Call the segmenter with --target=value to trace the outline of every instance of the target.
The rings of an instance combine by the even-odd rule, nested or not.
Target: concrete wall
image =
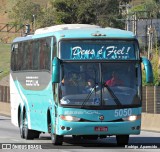
[[[154,114],[146,113],[142,113],[142,125],[141,126],[142,130],[155,131],[160,132],[160,114]]]
[[[10,109],[10,103],[2,102],[0,102],[0,114],[7,115],[5,116],[10,116],[11,114],[11,110],[10,112],[11,107]]]

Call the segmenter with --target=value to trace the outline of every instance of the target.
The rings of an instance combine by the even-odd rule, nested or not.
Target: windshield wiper
[[[94,90],[96,91],[97,85],[96,83],[95,85],[92,89],[88,94],[84,101],[83,102],[81,106],[82,109],[84,105],[87,101],[88,101]]]
[[[120,101],[114,93],[107,84],[103,85],[106,87],[109,92],[111,96],[114,100],[117,105],[122,106],[121,102]]]

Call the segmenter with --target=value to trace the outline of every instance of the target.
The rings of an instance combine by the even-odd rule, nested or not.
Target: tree
[[[122,28],[125,25],[120,22],[117,19],[122,17],[120,13],[119,12],[119,3],[129,1],[127,0],[119,0],[121,1],[113,0],[66,0],[50,0],[50,5],[44,8],[43,6],[43,8],[38,4],[32,2],[32,0],[15,0],[16,2],[12,9],[10,16],[17,23],[25,24],[28,23],[32,23],[33,19],[33,15],[35,15],[36,23],[36,27],[43,27],[50,26],[56,24],[71,24],[75,23],[88,24],[96,24],[104,27],[109,26]]]
[[[67,23],[65,24],[73,23],[77,22],[77,14],[78,4],[79,6],[78,0],[67,0],[69,1],[61,0],[54,0],[52,3],[52,8],[55,8],[54,17],[55,15],[55,20],[56,24],[58,24]]]
[[[33,3],[32,0],[17,0],[17,1],[14,6],[13,6],[10,14],[9,17],[13,19],[15,23],[22,24],[27,24],[33,22],[33,16],[34,14],[37,18],[39,17],[41,13],[41,9],[39,4]]]
[[[72,23],[91,24],[97,24],[105,27],[108,26],[118,27],[122,26],[122,24],[116,20],[120,17],[121,14],[119,14],[119,2],[123,1],[124,0],[119,1],[115,0],[73,0],[52,0],[53,7],[55,8],[55,20],[56,24],[63,23]]]
[[[54,13],[54,9],[50,7],[45,7],[47,8],[43,8],[42,11],[40,18],[39,16],[37,21],[38,27],[39,27],[43,28],[41,27],[53,26],[55,23]]]
[[[160,5],[158,1],[157,3],[156,0],[146,0],[143,4],[139,5],[136,6],[130,9],[131,14],[132,13],[137,12],[137,18],[156,18],[160,16],[159,9],[160,9]]]

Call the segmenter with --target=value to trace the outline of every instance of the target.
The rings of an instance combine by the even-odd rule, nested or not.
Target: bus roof
[[[77,29],[92,28],[100,28],[100,26],[87,24],[63,24],[61,25],[57,25],[49,27],[42,28],[38,29],[35,31],[35,36],[37,34],[41,34],[46,33],[59,31],[73,29]]]
[[[15,38],[13,42],[24,41],[26,40],[40,38],[50,36],[55,36],[57,39],[57,41],[61,40],[62,38],[71,39],[80,39],[87,38],[85,39],[91,38],[89,39],[96,38],[117,38],[132,39],[136,37],[133,32],[123,30],[114,28],[106,27],[108,28],[101,28],[101,27],[96,25],[82,24],[63,24],[61,25],[57,25],[49,27],[37,29],[33,35],[27,35],[29,36]]]

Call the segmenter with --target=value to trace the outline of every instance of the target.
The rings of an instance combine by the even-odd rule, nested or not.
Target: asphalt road
[[[12,149],[12,151],[21,151],[21,149],[30,149],[29,151],[33,151],[31,149],[39,149],[35,151],[56,151],[69,152],[67,151],[75,152],[79,152],[84,151],[91,152],[96,151],[94,152],[109,151],[115,151],[119,150],[120,152],[123,151],[132,151],[136,149],[136,150],[145,151],[159,151],[160,149],[160,133],[152,132],[142,131],[140,135],[132,135],[130,136],[129,145],[124,147],[117,147],[115,137],[109,137],[105,139],[99,139],[95,141],[93,140],[82,140],[76,141],[70,136],[65,137],[64,141],[62,146],[55,146],[51,144],[50,134],[41,134],[39,139],[29,140],[21,139],[20,137],[19,130],[20,129],[11,124],[11,121],[9,117],[1,116],[0,117],[0,151],[7,151],[3,149]]]

